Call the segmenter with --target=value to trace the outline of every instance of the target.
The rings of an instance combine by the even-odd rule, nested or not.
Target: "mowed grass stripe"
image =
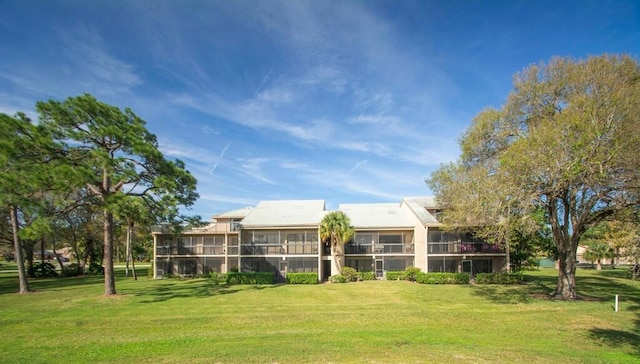
[[[48,363],[67,362],[241,363],[360,362],[369,363],[468,362],[595,363],[640,361],[640,351],[633,340],[640,339],[640,288],[638,283],[594,271],[579,271],[578,289],[588,300],[576,302],[548,301],[541,294],[553,286],[555,270],[527,273],[527,283],[519,286],[433,286],[404,282],[376,281],[345,284],[249,286],[219,286],[206,279],[180,280],[152,280],[145,277],[137,281],[119,276],[117,283],[119,297],[102,298],[103,283],[99,277],[35,280],[30,283],[37,292],[26,295],[15,294],[17,283],[14,277],[0,277],[1,334],[0,339],[1,362]],[[622,294],[621,312],[613,312],[613,294]]]

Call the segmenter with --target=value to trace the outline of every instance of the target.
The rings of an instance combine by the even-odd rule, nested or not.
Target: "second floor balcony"
[[[353,243],[349,243],[344,245],[345,254],[395,254],[410,254],[414,253],[414,244],[369,244]]]
[[[462,255],[467,254],[505,254],[505,248],[497,244],[493,244],[478,242],[428,242],[428,254],[458,254]]]
[[[156,250],[157,255],[225,255],[225,248],[222,246],[190,246],[186,247],[166,246],[158,246]],[[237,247],[235,247],[236,255],[237,253]]]

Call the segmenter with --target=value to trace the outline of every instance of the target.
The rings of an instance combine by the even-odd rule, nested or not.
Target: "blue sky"
[[[549,60],[553,56],[585,57],[605,53],[624,53],[640,57],[640,1],[539,1],[425,1],[295,1],[162,1],[20,1],[0,0],[0,112],[11,114],[21,110],[33,116],[36,100],[62,99],[88,92],[104,102],[133,109],[158,137],[160,147],[167,157],[182,159],[197,178],[200,198],[190,212],[204,217],[271,199],[325,199],[329,210],[341,203],[399,202],[402,196],[431,195],[424,181],[441,163],[454,160],[459,156],[458,139],[478,112],[487,106],[500,107],[511,89],[513,74],[531,64]]]

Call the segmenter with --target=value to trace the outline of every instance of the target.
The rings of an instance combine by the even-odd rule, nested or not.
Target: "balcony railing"
[[[500,254],[505,253],[505,249],[497,244],[480,243],[470,242],[428,242],[428,253],[431,254]]]
[[[210,246],[180,247],[176,247],[158,246],[156,250],[158,255],[224,255],[225,251],[224,247],[220,246]],[[236,248],[236,255],[237,253],[237,246]]]
[[[407,254],[414,253],[414,244],[366,244],[350,243],[345,245],[345,254],[375,254],[398,253]]]
[[[225,250],[223,246],[204,246],[203,249],[203,254],[206,255],[223,255],[225,254]]]

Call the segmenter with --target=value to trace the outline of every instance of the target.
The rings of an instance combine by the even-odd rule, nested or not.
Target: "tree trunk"
[[[135,270],[135,266],[134,262],[135,260],[133,256],[133,245],[132,243],[134,231],[134,223],[132,220],[129,224],[127,232],[127,270],[128,272],[128,263],[131,262],[132,268],[132,274],[134,278],[134,280],[137,280],[137,275]]]
[[[14,206],[10,206],[10,217],[11,221],[14,244],[15,252],[15,259],[17,263],[18,267],[19,281],[19,293],[24,294],[30,291],[26,274],[23,256],[21,243],[18,235],[19,231],[18,219],[17,214],[17,208]]]
[[[105,296],[116,295],[113,259],[113,215],[106,207],[103,212],[104,218],[104,260],[103,258],[104,266],[105,290]]]
[[[52,251],[60,267],[60,275],[63,276],[64,276],[64,265],[61,258],[60,257],[56,250],[55,241],[52,241]]]
[[[21,241],[20,243],[25,256],[22,258],[26,258],[27,265],[26,269],[28,278],[35,278],[34,257],[34,245],[30,239],[29,242]]]
[[[575,278],[576,264],[576,249],[564,248],[569,244],[565,243],[558,246],[559,259],[558,261],[559,265],[558,280],[556,289],[551,298],[558,299],[571,300],[577,298]]]
[[[44,264],[46,260],[45,259],[45,245],[44,240],[42,237],[40,240],[40,246],[41,260],[41,264]]]
[[[129,223],[127,227],[126,238],[125,259],[125,276],[128,277],[129,275],[129,267],[131,252],[131,226]]]
[[[508,237],[507,240],[505,244],[506,260],[506,269],[507,273],[511,273],[511,263],[510,244]]]
[[[342,274],[342,261],[344,257],[341,247],[341,246],[342,245],[337,242],[333,242],[332,245],[331,251],[332,255],[332,268],[331,275],[335,275]]]

